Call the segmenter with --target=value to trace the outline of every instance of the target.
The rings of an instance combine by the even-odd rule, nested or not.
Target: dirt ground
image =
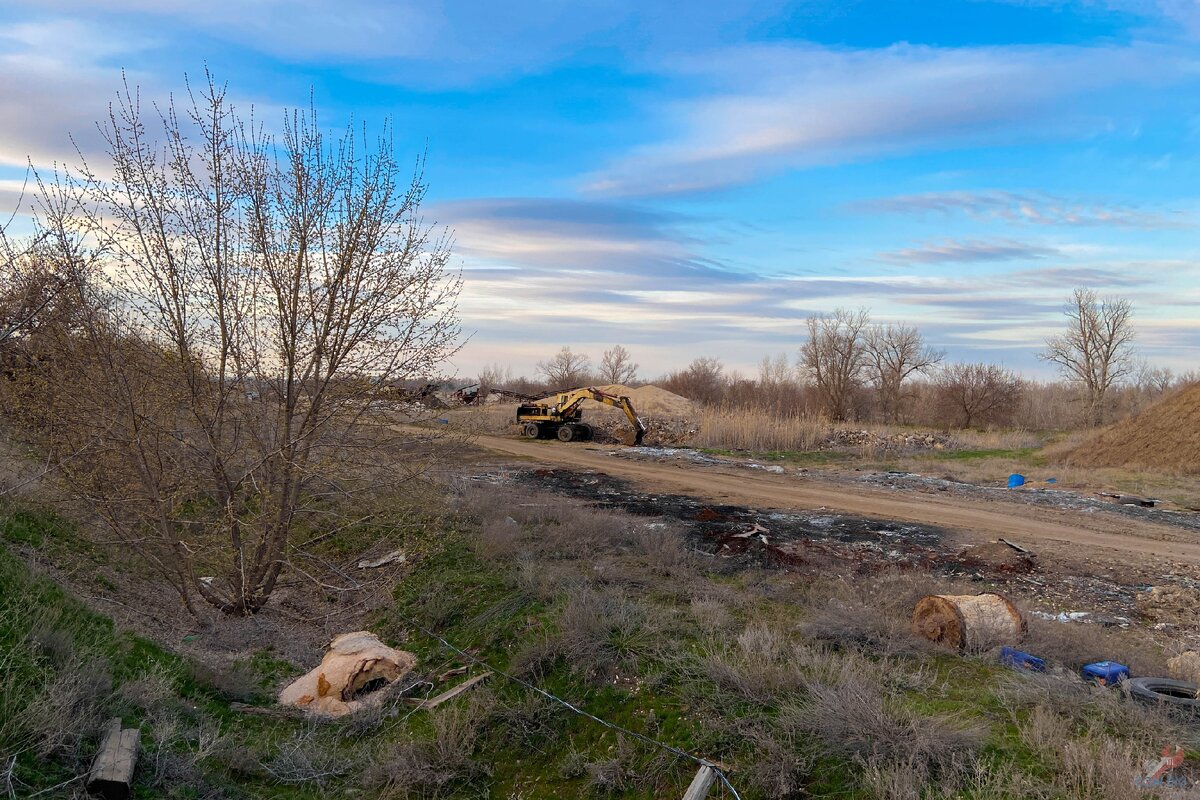
[[[973,498],[949,491],[899,492],[848,483],[814,472],[783,474],[717,462],[709,463],[681,459],[635,460],[623,456],[633,452],[624,448],[590,444],[565,445],[561,443],[482,436],[475,443],[492,451],[549,464],[596,470],[633,481],[640,485],[711,500],[788,510],[821,509],[876,518],[938,526],[954,531],[964,545],[1006,537],[1068,562],[1079,560],[1200,573],[1200,534],[1184,527],[1118,513],[1081,513],[1025,503]]]

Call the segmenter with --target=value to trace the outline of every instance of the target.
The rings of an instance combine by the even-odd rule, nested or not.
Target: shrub
[[[963,757],[974,755],[983,745],[986,728],[956,717],[923,715],[888,705],[876,684],[855,681],[835,685],[815,684],[810,686],[807,700],[780,713],[785,724],[814,737],[827,755],[853,760],[866,765],[911,766],[926,780],[962,765]]]

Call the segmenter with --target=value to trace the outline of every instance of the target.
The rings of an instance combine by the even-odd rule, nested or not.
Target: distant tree
[[[600,380],[607,384],[630,384],[636,380],[639,365],[633,362],[630,354],[622,345],[616,345],[603,353],[599,373]]]
[[[865,308],[854,311],[838,308],[831,315],[811,317],[806,320],[809,338],[800,350],[800,366],[813,383],[821,402],[822,411],[835,420],[846,420],[852,415],[855,394],[861,385],[866,364],[865,332],[870,324],[869,313]]]
[[[1065,332],[1048,338],[1041,358],[1058,365],[1063,376],[1083,386],[1088,418],[1091,424],[1100,424],[1104,414],[1104,402],[1110,389],[1134,371],[1133,351],[1132,304],[1126,299],[1111,297],[1100,299],[1092,289],[1080,288],[1075,290],[1064,311],[1069,323]]]
[[[512,380],[512,372],[511,367],[498,363],[494,363],[480,371],[477,380],[479,387],[479,397],[485,397],[490,389],[506,387]]]
[[[1135,381],[1138,388],[1145,392],[1153,394],[1160,394],[1170,389],[1177,379],[1171,368],[1156,367],[1143,360],[1136,365]]]
[[[950,425],[963,428],[988,425],[1002,425],[1010,423],[1023,389],[1022,381],[1012,372],[996,365],[980,363],[958,363],[947,365],[938,376],[935,384],[942,415]]]
[[[543,376],[552,389],[563,389],[574,388],[582,385],[591,382],[591,361],[587,355],[573,352],[569,346],[564,346],[555,356],[546,361],[539,362],[537,366],[538,373]]]
[[[701,403],[710,405],[720,402],[724,391],[723,366],[718,359],[710,357],[699,357],[692,361],[686,369],[673,373],[663,382],[664,388]]]
[[[794,372],[786,354],[781,352],[773,358],[768,355],[763,356],[759,363],[758,372],[758,384],[763,387],[776,387],[791,383],[794,377]]]
[[[865,330],[863,340],[865,351],[865,372],[876,389],[885,418],[892,423],[898,421],[902,410],[905,382],[916,373],[926,373],[942,361],[944,354],[926,345],[918,329],[913,326],[904,324],[872,325]]]
[[[224,88],[211,80],[181,104],[145,112],[135,89],[125,88],[100,127],[111,160],[96,171],[82,159],[72,172],[42,186],[40,225],[47,251],[65,275],[77,276],[90,267],[95,281],[71,281],[84,313],[62,336],[50,362],[59,377],[41,399],[52,419],[44,441],[53,453],[84,453],[60,463],[64,480],[120,541],[176,590],[191,611],[197,597],[228,614],[253,614],[265,605],[286,570],[301,579],[308,574],[311,545],[388,508],[398,485],[413,477],[420,460],[398,445],[386,413],[396,385],[434,373],[457,348],[459,277],[449,270],[449,237],[422,224],[419,211],[426,189],[419,167],[414,175],[396,156],[386,136],[369,145],[352,131],[332,142],[313,112],[289,114],[278,139],[232,108]]]

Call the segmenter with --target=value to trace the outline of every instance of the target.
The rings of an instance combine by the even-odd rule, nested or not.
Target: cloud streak
[[[1075,102],[1098,90],[1162,82],[1164,74],[1177,79],[1195,76],[1196,62],[1169,49],[1154,46],[937,48],[907,45],[851,51],[807,45],[779,45],[737,48],[669,64],[668,73],[700,87],[687,99],[670,104],[663,124],[673,133],[660,141],[640,147],[583,180],[585,191],[616,196],[666,195],[704,191],[744,183],[783,169],[850,162],[937,147],[945,147],[1102,127],[1099,117],[1092,117]]]
[[[949,240],[939,243],[930,243],[919,247],[878,254],[878,259],[899,264],[927,264],[1020,261],[1043,259],[1062,254],[1057,248],[1008,240],[979,241],[975,240]]]
[[[978,220],[989,220],[1047,226],[1099,227],[1158,229],[1191,227],[1194,223],[1188,216],[1178,212],[1164,213],[1143,210],[1136,207],[1108,202],[1061,198],[1045,193],[1017,193],[1005,191],[955,191],[902,195],[861,201],[848,205],[849,210],[860,213],[884,213],[948,218],[962,216]]]

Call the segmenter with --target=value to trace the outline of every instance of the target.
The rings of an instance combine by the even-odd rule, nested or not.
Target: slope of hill
[[[1193,384],[1170,395],[1137,415],[1101,431],[1074,449],[1067,458],[1071,463],[1087,466],[1136,467],[1196,474],[1200,472],[1200,384]]]

